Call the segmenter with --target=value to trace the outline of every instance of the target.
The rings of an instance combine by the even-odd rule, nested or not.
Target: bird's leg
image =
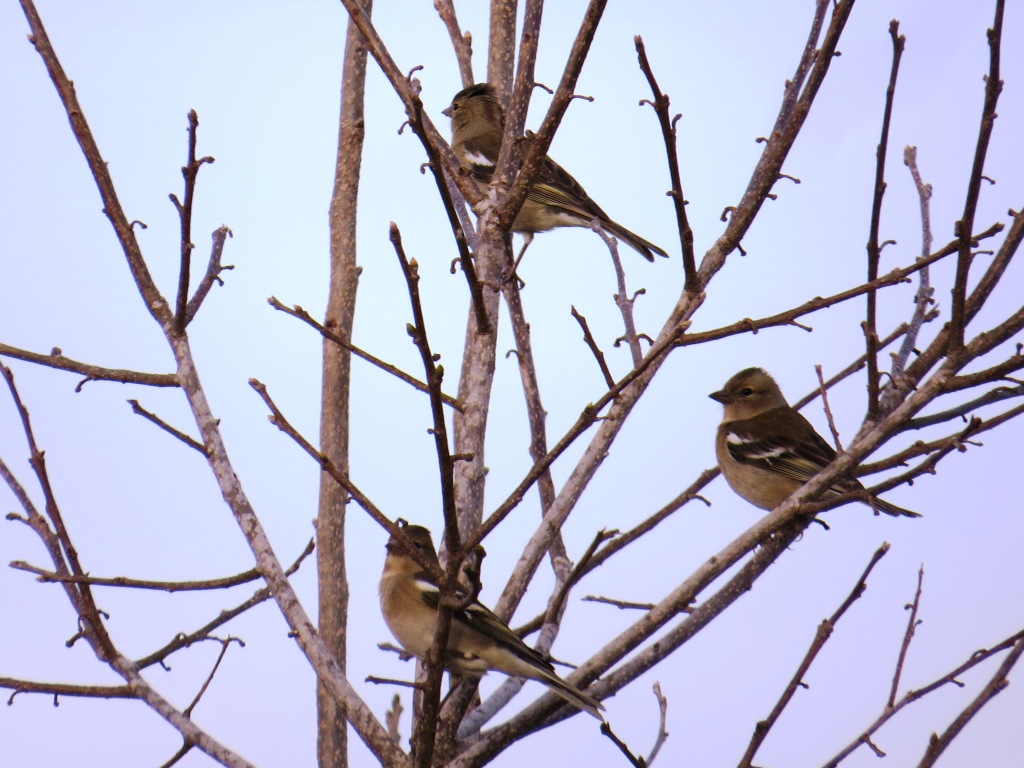
[[[524,241],[523,246],[519,252],[515,261],[510,275],[505,278],[504,282],[513,279],[517,282],[519,289],[525,288],[525,282],[519,276],[517,272],[519,266],[524,256],[527,249],[532,242],[534,235],[533,233],[523,232]]]

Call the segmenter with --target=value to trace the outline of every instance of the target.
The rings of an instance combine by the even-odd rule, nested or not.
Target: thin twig
[[[206,449],[203,445],[190,436],[171,426],[154,414],[145,409],[139,404],[138,400],[130,399],[127,401],[132,407],[133,412],[145,418],[190,447],[194,449],[205,456],[207,454]]]
[[[923,563],[919,568],[916,592],[912,603],[906,606],[910,613],[894,672],[890,693],[886,707],[890,709],[894,706],[906,656],[917,627],[920,623],[918,616],[923,583]]]
[[[585,602],[592,602],[611,605],[621,609],[636,609],[649,611],[656,606],[652,603],[647,603],[624,601],[600,596],[588,595],[580,599]]]
[[[169,195],[180,217],[180,260],[179,281],[175,317],[175,329],[178,334],[182,334],[187,324],[187,306],[190,272],[191,252],[195,247],[191,240],[191,225],[194,196],[198,172],[202,164],[215,162],[213,157],[196,158],[198,119],[195,109],[188,112],[188,152],[186,165],[182,167],[182,174],[185,180],[184,191],[184,202],[180,202],[174,194]]]
[[[571,311],[572,316],[576,319],[583,332],[585,342],[593,354],[604,378],[607,387],[611,388],[615,383],[614,379],[609,369],[604,355],[593,336],[589,328],[586,317],[579,313],[573,305]]]
[[[822,365],[816,364],[815,369],[819,384],[819,390],[822,400],[822,405],[833,439],[837,452],[842,453],[843,450],[840,438],[828,400],[827,389],[823,375]]]
[[[190,704],[183,710],[183,714],[187,717],[191,717],[192,713],[211,683],[231,643],[236,642],[243,648],[245,644],[241,639],[230,636],[224,639],[215,638],[221,643],[221,649],[215,662],[202,686]]]
[[[1018,640],[1007,657],[985,687],[955,719],[941,735],[933,734],[926,752],[917,768],[930,768],[960,732],[980,709],[1009,685],[1008,675],[1024,652],[1024,638]]]
[[[222,226],[212,232],[212,242],[210,258],[204,275],[188,303],[185,313],[185,326],[191,323],[215,283],[223,285],[223,281],[220,276],[221,272],[234,269],[234,265],[222,265],[221,261],[227,238],[233,236],[232,231],[226,226]]]
[[[869,236],[867,247],[868,264],[867,281],[872,282],[877,278],[881,253],[879,242],[879,231],[883,197],[886,187],[884,174],[894,95],[901,57],[904,49],[905,37],[898,34],[899,22],[895,19],[890,22],[889,32],[893,49],[890,77],[886,91],[886,98],[880,138],[876,154],[876,168]],[[880,381],[878,364],[877,293],[873,290],[867,294],[867,316],[864,325],[868,373],[868,403],[867,420],[874,420],[878,415]]]
[[[890,546],[886,541],[873,554],[852,590],[831,617],[822,620],[811,644],[803,659],[767,718],[757,723],[753,735],[746,751],[739,764],[740,768],[750,768],[754,757],[773,726],[800,686],[804,685],[803,679],[814,660],[831,636],[835,626],[849,608],[863,593],[867,586],[867,578],[876,565],[889,551]]]
[[[280,302],[277,298],[272,296],[268,299],[268,303],[274,308],[300,320],[315,329],[324,337],[355,355],[405,382],[417,390],[429,394],[429,386],[409,374],[348,342],[338,335],[329,330],[313,318],[299,305],[290,308]],[[442,393],[442,399],[444,403],[460,411],[462,406],[456,398]]]
[[[57,706],[57,697],[62,696],[89,698],[137,698],[137,694],[127,685],[111,686],[40,682],[7,677],[0,677],[0,688],[13,690],[7,701],[7,705],[12,705],[16,696],[22,693],[30,693],[45,694],[54,696],[54,702]]]
[[[600,727],[601,733],[610,739],[634,768],[646,768],[647,764],[643,757],[634,755],[625,742],[615,735],[607,721],[603,721]]]
[[[668,703],[667,699],[662,692],[659,681],[653,684],[653,691],[659,706],[659,719],[658,734],[650,752],[646,760],[646,765],[650,767],[653,763],[669,735],[667,728],[667,713]]]
[[[898,397],[899,383],[912,353],[917,343],[918,336],[932,305],[934,290],[930,284],[930,270],[926,268],[918,272],[919,284],[914,300],[914,309],[907,333],[897,353],[892,354],[891,379],[893,383],[884,389],[882,395],[882,410],[890,409]],[[932,196],[932,186],[923,182],[917,163],[917,148],[908,145],[904,151],[904,164],[908,167],[917,190],[921,214],[922,232],[921,258],[931,252],[933,239],[930,215],[930,200]]]
[[[958,258],[955,282],[952,291],[952,313],[950,322],[949,351],[955,352],[964,346],[964,334],[967,321],[966,301],[972,242],[971,234],[983,180],[985,159],[996,117],[996,107],[1003,83],[1000,78],[1000,55],[1004,0],[997,0],[993,25],[987,32],[990,55],[989,72],[985,79],[985,98],[970,179],[968,185],[963,215],[956,225],[955,233],[959,238]]]
[[[686,202],[682,188],[678,157],[676,124],[681,115],[670,118],[670,97],[661,91],[649,62],[643,40],[638,34],[634,39],[640,67],[647,80],[653,94],[653,101],[645,99],[639,102],[649,104],[655,111],[663,137],[672,186],[669,194],[672,199],[676,215],[682,253],[686,290],[695,293],[700,289],[697,279],[694,246],[694,235],[686,214]]]
[[[453,0],[434,0],[434,7],[445,25],[451,39],[460,73],[463,87],[468,87],[475,83],[472,70],[472,35],[468,31],[463,34],[458,22]]]
[[[178,379],[175,373],[161,374],[140,372],[131,370],[106,368],[76,361],[64,356],[59,348],[55,348],[48,354],[41,354],[17,348],[0,342],[0,356],[5,356],[57,369],[84,375],[86,379],[78,384],[75,391],[79,391],[87,381],[108,381],[139,384],[157,387],[179,387]]]
[[[236,607],[221,611],[218,616],[197,630],[187,634],[178,634],[172,641],[161,648],[135,661],[137,668],[143,669],[158,663],[163,663],[165,659],[173,653],[209,637],[211,632],[260,603],[272,598],[271,590],[267,587],[263,587],[255,592],[251,597]],[[288,577],[298,570],[302,563],[314,550],[315,543],[313,539],[285,572]]]
[[[615,239],[605,233],[599,222],[595,219],[591,225],[591,229],[599,235],[609,249],[617,281],[617,292],[613,297],[623,319],[624,331],[623,338],[629,347],[634,367],[639,365],[643,359],[643,355],[634,319],[633,306],[637,296],[643,293],[643,288],[632,297],[628,296],[624,273]],[[620,339],[614,345],[618,346]]]
[[[869,744],[871,736],[908,705],[921,699],[941,687],[952,684],[961,687],[965,686],[959,679],[965,672],[980,664],[992,656],[1005,650],[1012,649],[1018,656],[1024,647],[1024,631],[1019,631],[989,649],[983,649],[973,652],[968,659],[950,672],[919,689],[909,690],[891,707],[886,708],[873,723],[855,738],[842,750],[829,760],[823,764],[823,768],[834,768],[863,744]],[[1002,666],[993,679],[997,681],[1003,670]],[[1008,657],[1003,666],[1012,659]]]
[[[409,681],[375,676],[370,675],[365,678],[365,682],[381,685],[381,684],[394,685],[420,690],[424,687],[421,684],[413,681]]]

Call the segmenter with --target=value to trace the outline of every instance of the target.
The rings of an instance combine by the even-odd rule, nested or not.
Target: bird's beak
[[[732,396],[724,390],[720,390],[709,394],[710,398],[724,405],[730,404],[733,400]]]
[[[451,118],[452,116],[451,109],[450,105],[449,107],[443,110],[442,113],[445,117]]]

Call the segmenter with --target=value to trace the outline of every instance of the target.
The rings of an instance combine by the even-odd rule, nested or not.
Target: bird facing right
[[[772,510],[836,458],[836,452],[801,414],[789,406],[776,382],[767,372],[759,368],[748,368],[734,375],[722,389],[708,396],[724,405],[724,415],[716,436],[716,455],[724,477],[735,492],[749,502],[765,510]],[[919,514],[876,498],[870,505],[877,510],[893,516],[919,517]],[[837,482],[822,495],[823,499],[865,488],[853,478]]]

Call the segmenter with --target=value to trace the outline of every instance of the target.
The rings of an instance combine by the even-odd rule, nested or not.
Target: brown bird
[[[526,241],[519,256],[520,260],[535,233],[566,226],[590,228],[596,219],[604,231],[629,245],[650,261],[654,261],[654,253],[664,257],[669,256],[664,250],[616,223],[590,198],[580,184],[567,171],[545,155],[538,173],[512,226],[512,230],[523,234]],[[490,83],[478,83],[455,94],[451,105],[442,112],[452,120],[452,149],[482,191],[490,183],[499,154],[504,126],[504,111]]]
[[[561,679],[549,661],[527,645],[487,608],[475,600],[465,608],[454,613],[451,620],[445,666],[457,675],[479,676],[491,669],[512,676],[532,679],[543,683],[568,702],[603,721],[599,711],[604,709],[600,702]],[[387,554],[379,589],[382,614],[391,632],[406,651],[422,659],[433,643],[440,593],[436,582],[404,549],[402,543],[394,536],[387,543]],[[404,529],[413,546],[435,564],[439,565],[429,529],[409,524]]]
[[[765,510],[773,509],[834,460],[837,454],[801,414],[789,406],[774,379],[762,368],[748,368],[734,375],[721,390],[708,396],[724,405],[724,415],[716,436],[716,454],[721,471],[734,491],[750,503]],[[918,513],[907,510],[880,499],[874,499],[871,506],[877,510],[893,516],[920,517]],[[853,478],[838,482],[822,494],[822,499],[865,488]]]

